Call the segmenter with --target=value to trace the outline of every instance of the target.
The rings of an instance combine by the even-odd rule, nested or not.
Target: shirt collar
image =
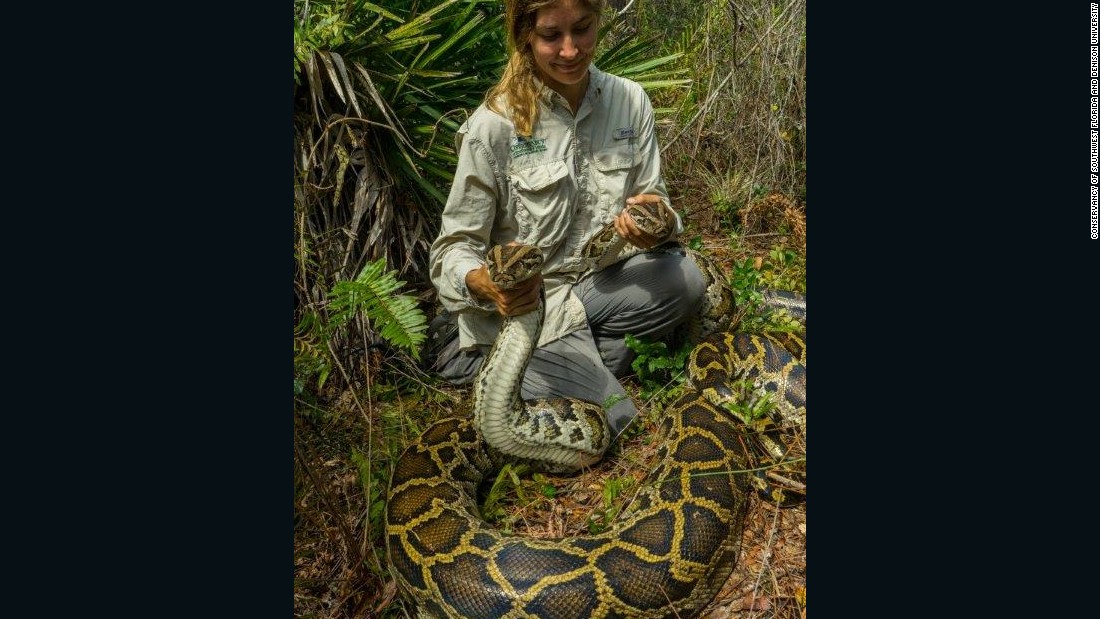
[[[593,103],[601,97],[607,74],[598,69],[593,62],[589,64],[589,82],[584,99],[589,100]],[[551,104],[555,97],[560,98],[564,104],[564,97],[545,84],[536,74],[532,78],[537,92],[540,99],[546,103]]]

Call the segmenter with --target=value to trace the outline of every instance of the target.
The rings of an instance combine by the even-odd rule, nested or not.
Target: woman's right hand
[[[521,282],[512,289],[501,289],[490,279],[486,265],[483,265],[477,269],[469,271],[464,279],[468,290],[478,299],[495,303],[498,313],[503,316],[516,316],[535,310],[539,304],[542,281],[542,274],[537,274]]]

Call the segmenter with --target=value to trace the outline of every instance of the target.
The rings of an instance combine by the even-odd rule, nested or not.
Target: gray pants
[[[574,398],[604,405],[614,436],[620,434],[638,412],[617,379],[630,373],[634,354],[625,345],[626,333],[652,341],[666,336],[698,309],[705,287],[703,275],[691,259],[681,254],[653,252],[636,255],[581,280],[574,288],[586,311],[589,328],[574,332],[535,350],[521,385],[521,398],[561,397]],[[441,376],[455,384],[465,384],[475,377],[488,350],[458,351],[457,337],[441,351],[436,366]]]

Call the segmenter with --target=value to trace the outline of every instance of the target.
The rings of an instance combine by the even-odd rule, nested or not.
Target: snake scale
[[[542,304],[535,312],[505,319],[497,340],[474,384],[474,418],[449,418],[434,423],[401,454],[392,473],[386,504],[386,539],[391,570],[403,592],[417,605],[420,619],[683,619],[696,616],[713,599],[736,565],[752,481],[753,450],[761,448],[746,430],[745,421],[730,413],[728,404],[745,398],[733,385],[753,384],[752,400],[767,392],[777,396],[776,417],[782,423],[805,423],[805,344],[797,334],[757,335],[720,331],[709,334],[690,352],[688,388],[661,413],[659,461],[628,512],[612,529],[599,534],[542,540],[506,535],[481,519],[477,498],[478,485],[505,462],[526,461],[544,470],[568,472],[600,460],[610,437],[600,406],[569,400],[519,401],[519,385],[542,323]],[[541,268],[541,257],[532,245],[495,246],[488,257],[491,275],[503,287],[521,280]],[[714,289],[703,302],[704,310],[731,310],[731,294]],[[804,319],[804,300],[780,294],[775,303]],[[611,252],[617,235],[605,231],[590,241]],[[694,328],[700,337],[723,325],[721,317]],[[781,457],[785,449],[772,443],[770,456]],[[595,248],[593,263],[608,259]]]

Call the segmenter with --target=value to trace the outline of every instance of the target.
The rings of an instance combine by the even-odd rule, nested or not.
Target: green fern
[[[294,329],[294,395],[301,395],[305,390],[307,381],[316,376],[318,389],[323,387],[332,369],[328,361],[328,353],[322,340],[324,332],[323,323],[318,315],[311,311],[304,311],[301,319]]]
[[[364,312],[381,336],[391,344],[408,352],[419,361],[419,349],[426,336],[427,318],[417,305],[414,297],[396,293],[406,282],[396,280],[396,270],[385,272],[385,259],[379,259],[366,265],[355,280],[338,282],[329,293],[328,307],[332,311],[329,327],[335,329],[345,324],[359,313]]]

